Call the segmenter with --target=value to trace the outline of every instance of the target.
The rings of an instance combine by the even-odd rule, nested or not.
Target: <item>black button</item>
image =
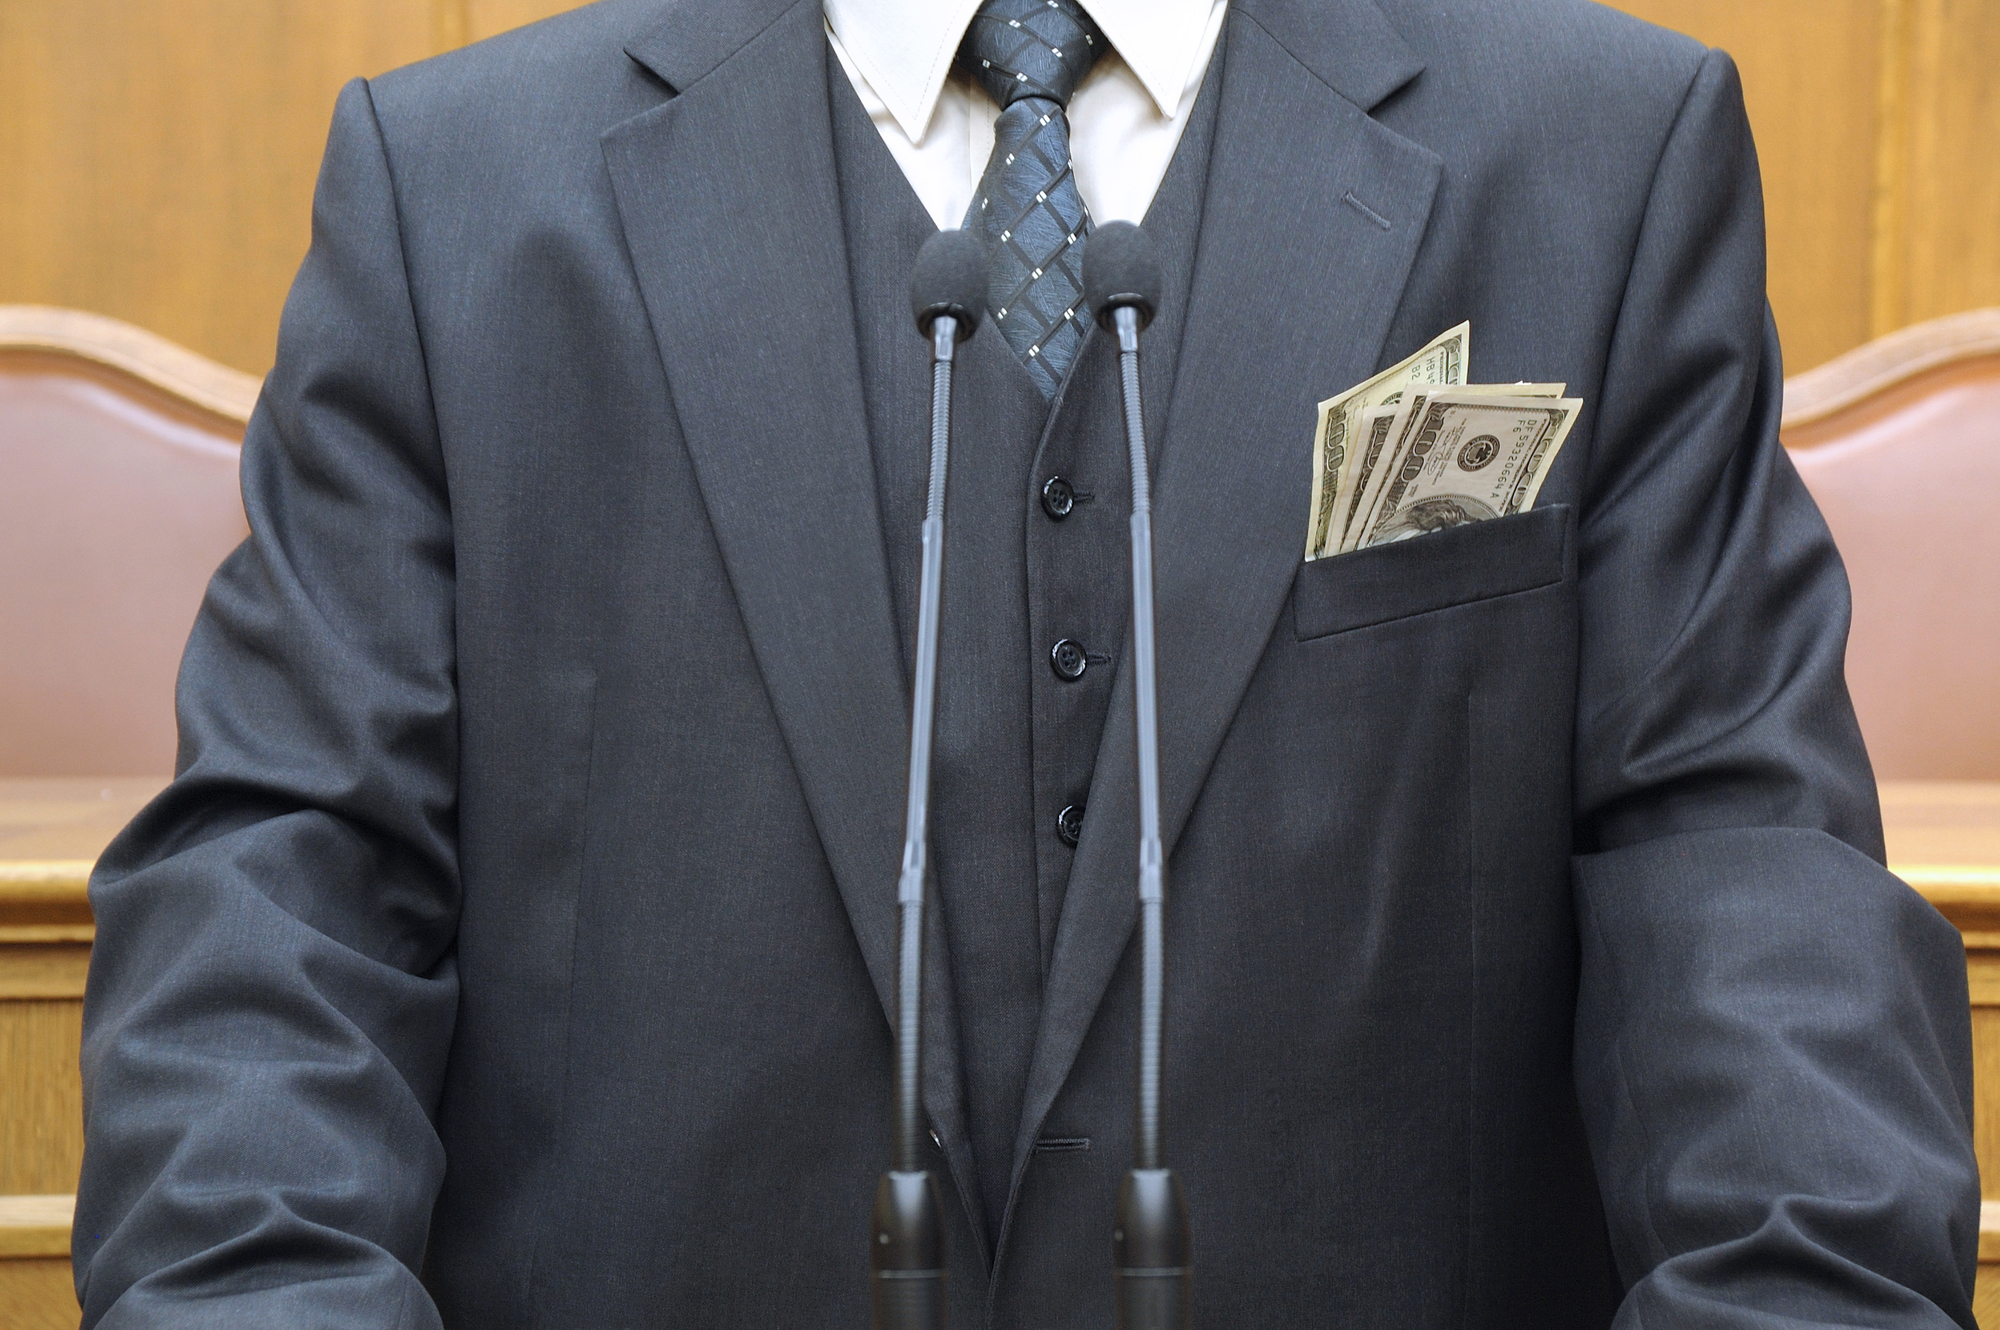
[[[1078,844],[1085,809],[1081,806],[1071,805],[1064,808],[1057,816],[1057,834],[1064,843],[1073,847]]]
[[[1051,665],[1057,676],[1069,682],[1081,678],[1088,666],[1088,659],[1083,646],[1069,639],[1062,639],[1055,644],[1051,651]]]
[[[1046,513],[1052,520],[1060,521],[1066,518],[1073,509],[1076,497],[1072,484],[1059,474],[1047,480],[1041,490],[1041,503]]]

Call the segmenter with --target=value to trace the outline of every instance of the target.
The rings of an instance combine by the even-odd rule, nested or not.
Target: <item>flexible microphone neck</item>
[[[1159,813],[1156,665],[1152,568],[1150,472],[1144,437],[1139,368],[1139,337],[1144,321],[1138,304],[1120,304],[1109,312],[1120,343],[1120,373],[1132,492],[1133,657],[1135,670],[1136,750],[1139,793],[1138,893],[1142,916],[1141,1004],[1135,1115],[1135,1167],[1140,1170],[1161,1169],[1161,1067],[1163,1054],[1164,868]]]
[[[1163,1065],[1165,864],[1160,830],[1158,741],[1150,480],[1140,383],[1140,336],[1157,311],[1164,281],[1151,240],[1135,225],[1113,221],[1095,229],[1087,241],[1084,259],[1085,296],[1101,326],[1118,337],[1122,403],[1131,478],[1132,628],[1139,816],[1137,893],[1141,912],[1141,985],[1134,1128],[1135,1166],[1121,1185],[1114,1235],[1117,1322],[1121,1330],[1187,1330],[1191,1326],[1192,1256],[1186,1209],[1177,1178],[1163,1166],[1161,1110]]]
[[[878,1181],[870,1243],[874,1330],[944,1330],[946,1323],[945,1261],[941,1207],[930,1173],[922,1167],[923,1117],[921,1103],[923,948],[928,802],[945,542],[944,507],[950,436],[952,371],[956,343],[974,334],[983,311],[987,261],[983,246],[963,230],[934,235],[921,249],[912,277],[912,309],[919,331],[931,340],[933,401],[928,492],[922,534],[922,562],[905,839],[898,885],[899,935],[892,1169]]]

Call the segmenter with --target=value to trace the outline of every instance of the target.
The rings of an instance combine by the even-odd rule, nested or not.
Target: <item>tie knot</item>
[[[985,0],[975,15],[959,54],[983,87],[1003,109],[1025,97],[1048,98],[1065,107],[1071,95],[1108,43],[1101,31],[1075,0]]]

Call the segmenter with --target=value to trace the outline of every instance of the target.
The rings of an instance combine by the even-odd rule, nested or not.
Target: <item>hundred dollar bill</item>
[[[1340,395],[1320,403],[1313,447],[1313,479],[1305,556],[1309,561],[1334,552],[1334,519],[1341,475],[1347,466],[1347,450],[1363,414],[1385,404],[1388,398],[1411,384],[1463,384],[1468,373],[1470,328],[1469,322],[1447,331],[1413,356]]]
[[[1339,486],[1334,525],[1328,536],[1333,552],[1344,552],[1352,547],[1348,542],[1349,533],[1356,529],[1364,497],[1371,497],[1370,484],[1378,463],[1392,438],[1397,436],[1404,417],[1401,407],[1403,394],[1399,392],[1381,407],[1367,412],[1361,418],[1347,461],[1347,467]]]
[[[1464,395],[1562,398],[1568,385],[1519,383],[1502,385],[1427,385],[1396,394],[1397,401],[1369,413],[1364,419],[1357,446],[1350,451],[1349,474],[1341,483],[1337,532],[1332,537],[1334,553],[1359,548],[1369,517],[1379,502],[1384,484],[1409,444],[1412,421],[1421,418],[1425,406],[1433,395],[1450,390]]]
[[[1411,423],[1408,441],[1382,490],[1356,548],[1400,540],[1457,525],[1514,514],[1530,509],[1583,404],[1580,399],[1488,396],[1452,391],[1433,393]]]

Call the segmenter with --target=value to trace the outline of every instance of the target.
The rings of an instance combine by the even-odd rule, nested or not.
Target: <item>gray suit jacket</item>
[[[1211,1326],[1967,1326],[1977,1213],[1964,970],[1953,930],[1885,870],[1870,774],[1840,676],[1848,593],[1828,534],[1776,442],[1782,371],[1765,303],[1758,172],[1729,60],[1579,0],[1243,0],[1232,8],[1205,211],[1156,482],[1164,811],[1171,853],[1169,1146],[1197,1225],[1200,1321]],[[243,450],[251,538],[216,574],[181,674],[181,776],[110,850],[92,887],[99,936],[86,1007],[87,1150],[74,1247],[87,1326],[859,1326],[866,1311],[865,1211],[887,1149],[893,913],[908,709],[870,460],[831,153],[819,0],[614,0],[344,92],[276,362]],[[955,1315],[962,1326],[1107,1326],[1110,1210],[1130,1149],[1134,886],[1131,681],[1120,679],[1057,931],[1001,1231],[963,1200],[971,1169],[949,982],[934,975],[924,1092],[948,1189]],[[1469,317],[1479,378],[1563,380],[1590,405],[1533,512],[1301,566],[1313,404]]]

